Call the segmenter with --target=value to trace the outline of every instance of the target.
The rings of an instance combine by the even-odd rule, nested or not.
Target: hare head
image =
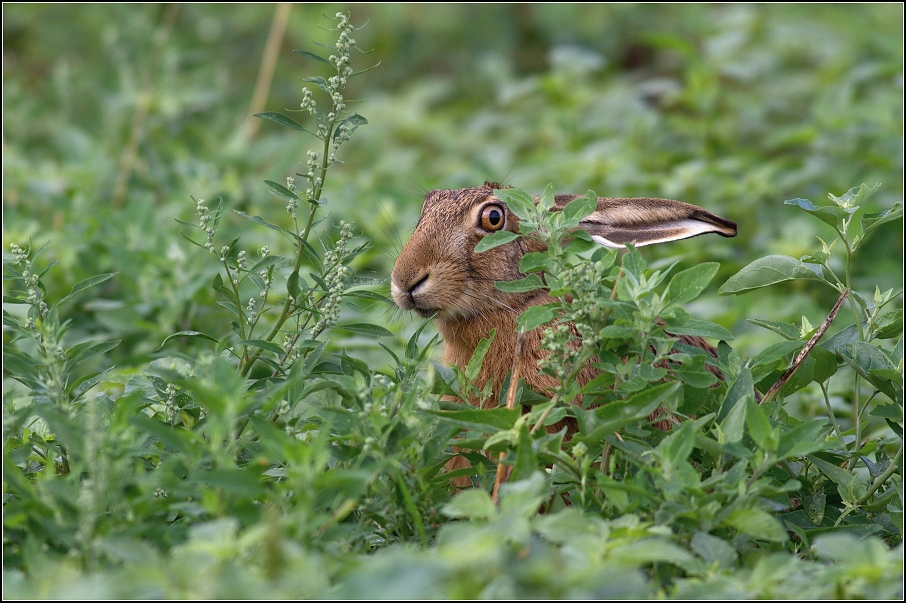
[[[416,229],[396,260],[391,277],[392,298],[401,309],[412,310],[425,317],[433,316],[445,342],[445,362],[462,366],[467,363],[479,341],[496,328],[497,333],[479,377],[481,383],[494,378],[496,393],[514,362],[516,318],[530,306],[553,301],[543,290],[520,293],[505,293],[495,288],[494,282],[515,280],[526,276],[519,272],[520,259],[528,252],[543,250],[540,243],[524,237],[482,253],[475,253],[474,248],[481,238],[499,230],[518,232],[519,220],[493,192],[502,186],[486,182],[483,186],[456,190],[436,190],[428,193]],[[648,198],[600,198],[595,211],[579,225],[598,243],[610,247],[640,246],[682,239],[708,233],[731,237],[737,234],[736,224],[693,205],[672,200]],[[543,353],[539,350],[540,333],[528,333],[520,373],[534,390],[550,389],[549,376],[539,374],[537,363]],[[558,211],[579,195],[556,195],[554,211]],[[592,378],[590,374],[579,376],[582,381]]]

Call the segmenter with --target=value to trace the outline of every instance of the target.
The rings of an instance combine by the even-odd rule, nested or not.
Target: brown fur
[[[521,293],[504,293],[495,288],[494,281],[512,281],[526,276],[517,270],[522,256],[531,251],[543,251],[543,243],[522,238],[479,254],[474,253],[474,246],[490,232],[481,227],[480,212],[490,204],[499,205],[505,215],[504,230],[518,232],[519,221],[492,192],[500,185],[486,183],[480,187],[455,190],[430,191],[426,197],[418,225],[397,259],[391,277],[393,299],[401,309],[414,311],[425,317],[435,316],[437,327],[445,341],[444,362],[464,369],[480,340],[487,337],[493,328],[497,332],[476,381],[481,385],[493,380],[493,393],[484,407],[496,406],[504,379],[517,363],[520,375],[533,390],[548,393],[556,386],[555,378],[541,373],[538,364],[545,354],[540,345],[542,328],[526,333],[525,351],[521,358],[514,359],[517,317],[530,306],[548,303],[554,300],[543,290]],[[736,224],[695,206],[671,200],[641,198],[637,199],[598,199],[598,209],[579,226],[617,246],[629,241],[639,245],[682,238],[712,232],[725,236],[736,236]],[[589,363],[576,378],[582,386],[597,375]],[[577,430],[574,421],[568,420],[547,428],[554,433],[566,425],[569,437]],[[699,338],[682,337],[685,342],[706,349],[714,356],[714,348]],[[560,210],[577,195],[555,195],[555,210]],[[449,469],[467,466],[461,459],[450,464]]]

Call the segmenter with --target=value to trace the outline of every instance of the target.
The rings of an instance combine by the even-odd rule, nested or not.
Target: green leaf
[[[705,354],[699,354],[684,362],[676,370],[676,376],[685,383],[693,387],[700,388],[704,388],[709,387],[718,381],[717,376],[705,369],[705,365],[706,359]]]
[[[286,201],[296,201],[300,199],[298,195],[284,186],[278,183],[268,180],[264,180],[269,193]],[[279,228],[272,225],[268,225],[269,228]],[[236,213],[241,213],[236,210]]]
[[[820,346],[815,346],[808,355],[815,360],[812,379],[817,383],[823,383],[837,372],[838,368],[838,364],[836,354]]]
[[[66,355],[73,366],[89,359],[105,353],[120,344],[121,340],[112,340],[96,344],[92,344],[88,342],[74,346],[66,352]]]
[[[486,251],[511,242],[520,236],[512,231],[501,230],[482,238],[474,248],[475,253],[481,253]]]
[[[350,324],[337,324],[335,327],[356,333],[376,337],[381,337],[390,336],[393,334],[388,330],[378,325],[367,323],[352,323]]]
[[[845,504],[853,504],[865,493],[865,486],[859,481],[857,476],[844,469],[826,461],[815,455],[809,455],[808,457],[817,468],[833,482],[837,485],[838,491],[842,499]]]
[[[512,281],[495,281],[495,287],[502,292],[515,293],[531,291],[542,288],[545,286],[540,276],[536,274],[530,274],[524,278]]]
[[[392,299],[388,297],[375,292],[364,290],[358,290],[356,291],[348,291],[344,293],[344,297],[353,297],[378,301],[388,304],[393,305],[394,303]]]
[[[544,473],[535,470],[528,478],[517,481],[510,481],[501,485],[500,492],[500,513],[511,517],[515,516],[527,519],[538,514],[539,507],[549,496],[549,485]]]
[[[894,220],[902,218],[903,214],[903,207],[902,202],[897,201],[892,208],[879,212],[870,214],[865,214],[862,218],[861,223],[863,231],[862,241],[871,232],[881,225]]]
[[[319,56],[307,51],[296,49],[292,52],[294,52],[300,55],[314,60],[325,64],[333,66],[329,61]]]
[[[488,351],[496,335],[496,329],[492,329],[487,337],[480,340],[473,353],[465,369],[465,374],[470,382],[474,382],[480,372],[484,358]],[[483,385],[478,383],[479,387]]]
[[[618,559],[620,564],[628,567],[662,563],[668,563],[685,569],[691,567],[696,559],[687,550],[671,542],[665,538],[655,537],[637,538],[623,544],[618,545],[608,551],[608,555],[613,559]]]
[[[715,262],[706,262],[676,273],[668,284],[665,294],[665,299],[674,304],[682,304],[693,300],[704,290],[713,278],[719,268],[719,264]]]
[[[775,332],[788,340],[800,340],[800,327],[794,324],[781,322],[756,319],[747,319],[748,322]]]
[[[64,304],[83,291],[98,284],[108,280],[119,273],[106,273],[93,276],[86,279],[75,284],[68,295],[58,302],[58,306]]]
[[[568,203],[563,209],[561,213],[564,218],[564,228],[573,228],[579,225],[581,221],[593,213],[597,208],[597,196],[592,191],[588,191],[587,197],[579,197]]]
[[[721,295],[740,294],[756,289],[785,281],[799,279],[827,281],[813,271],[804,263],[789,256],[777,255],[771,255],[759,259],[743,268],[740,272],[730,278],[717,292]]]
[[[516,448],[516,457],[511,476],[511,481],[517,481],[529,478],[532,474],[538,468],[536,456],[533,447],[533,441],[527,424],[523,424],[519,431],[519,439]]]
[[[323,77],[317,76],[311,76],[307,77],[301,78],[301,81],[312,83],[329,95],[331,95],[333,91],[331,89],[327,81]]]
[[[623,268],[637,279],[642,276],[647,267],[647,263],[641,255],[637,248],[631,244],[627,244],[628,252],[623,256],[622,265]]]
[[[788,535],[782,524],[773,516],[764,511],[756,509],[742,509],[732,512],[723,522],[737,530],[754,538],[774,542],[784,542],[788,540]]]
[[[903,332],[903,309],[896,309],[877,318],[874,322],[874,327],[877,339],[888,339],[900,336]]]
[[[445,422],[470,429],[492,433],[504,429],[511,429],[521,414],[521,409],[508,409],[503,407],[488,409],[472,409],[445,411],[426,410],[427,413],[437,416]]]
[[[680,326],[673,326],[669,325],[665,327],[665,331],[673,335],[685,335],[707,337],[726,341],[730,341],[735,338],[733,334],[724,327],[715,323],[703,320],[693,319],[689,319],[686,323]]]
[[[252,116],[269,120],[298,131],[302,131],[315,134],[299,124],[292,119],[278,112],[265,112],[256,114]]]
[[[547,254],[542,252],[531,252],[524,255],[520,262],[519,271],[523,273],[539,270],[547,268],[551,260]]]
[[[535,199],[525,191],[515,189],[503,189],[495,190],[495,195],[505,203],[510,211],[517,215],[521,220],[527,220],[535,213]]]
[[[754,385],[751,370],[747,367],[740,371],[736,379],[729,388],[720,408],[717,419],[720,423],[728,416],[730,412],[746,395],[754,397]]]
[[[656,449],[660,454],[662,460],[667,468],[676,468],[688,458],[693,448],[694,442],[694,424],[686,420],[679,429],[672,432],[657,445]]]
[[[284,354],[285,350],[280,346],[272,342],[256,339],[254,340],[242,340],[239,342],[243,345],[257,348],[277,354],[279,356]]]
[[[494,503],[486,491],[475,489],[470,489],[459,493],[441,508],[441,512],[445,515],[452,518],[466,518],[470,519],[485,518],[493,516],[495,511]]]
[[[825,437],[830,427],[826,418],[819,418],[801,423],[789,431],[781,435],[777,449],[778,460],[800,457],[820,451],[830,446]]]
[[[287,280],[287,294],[297,301],[300,289],[300,275],[298,270],[294,270],[289,276]]]
[[[532,306],[520,315],[517,321],[517,328],[530,331],[555,319],[557,315],[557,311],[554,307],[548,306]]]
[[[538,207],[545,211],[549,211],[554,208],[555,200],[553,186],[550,182],[545,188],[543,193],[538,202]]]
[[[772,344],[760,352],[754,357],[749,360],[748,364],[752,369],[761,366],[774,367],[782,359],[784,359],[791,354],[800,350],[805,346],[806,342],[805,341],[783,341]]]
[[[176,427],[172,427],[156,419],[149,417],[141,412],[129,418],[129,422],[141,430],[149,434],[167,446],[179,452],[187,455],[191,455],[193,447],[193,443],[198,439],[195,433]]]
[[[771,452],[776,451],[779,441],[779,427],[772,427],[771,423],[767,415],[759,404],[752,398],[747,398],[746,403],[746,423],[749,434],[758,446],[762,449]]]
[[[186,330],[175,333],[167,337],[161,344],[158,349],[162,348],[170,339],[181,337],[196,337],[218,343],[218,340],[204,333],[196,331],[190,330]]]
[[[842,230],[842,223],[852,212],[836,205],[828,206],[816,207],[809,200],[798,198],[783,202],[788,205],[795,205],[824,222],[839,230]]]
[[[244,218],[252,221],[273,230],[280,232],[284,232],[284,229],[280,228],[280,227],[268,222],[262,218],[258,216],[251,216],[242,211],[233,209],[232,211],[238,215]],[[274,183],[277,186],[281,186]],[[268,181],[264,181],[267,183]]]
[[[354,113],[347,117],[337,124],[337,127],[334,132],[333,136],[335,140],[340,136],[343,130],[340,126],[345,126],[347,135],[352,135],[359,126],[369,124],[366,118],[356,113]]]
[[[690,546],[694,552],[707,562],[712,563],[716,562],[721,568],[731,568],[738,562],[738,554],[735,548],[726,541],[720,538],[714,536],[706,532],[696,532],[690,541]]]
[[[418,340],[422,332],[428,324],[434,322],[430,319],[427,319],[419,326],[410,338],[407,344],[406,351],[406,359],[412,360],[417,357],[418,345]]]
[[[625,426],[635,422],[647,416],[656,409],[663,405],[668,405],[676,399],[682,393],[682,383],[674,381],[647,388],[631,397],[626,401],[614,401],[597,408],[586,410],[578,408],[572,409],[576,416],[580,426],[580,433],[574,437],[588,444],[597,444],[604,436],[609,435]]]
[[[896,370],[897,368],[879,347],[869,343],[859,341],[848,344],[836,349],[838,353],[863,377],[883,393],[893,400],[899,400],[894,382],[884,377],[882,373],[876,372],[880,369]],[[902,388],[899,388],[899,393],[902,394]]]
[[[286,261],[286,258],[274,255],[269,255],[258,262],[249,269],[249,273],[257,273],[266,268],[279,264]]]

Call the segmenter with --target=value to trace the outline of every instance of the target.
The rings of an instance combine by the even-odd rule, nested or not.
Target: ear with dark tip
[[[737,233],[737,225],[733,222],[720,217],[694,205],[673,200],[649,198],[623,198],[613,199],[601,198],[595,211],[580,223],[579,227],[587,231],[596,242],[610,248],[624,248],[628,242],[637,247],[652,244],[679,240],[709,233],[715,233],[725,237],[734,237]]]

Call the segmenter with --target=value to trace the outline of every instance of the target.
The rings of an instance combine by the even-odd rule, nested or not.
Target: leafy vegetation
[[[273,17],[303,49],[276,69],[275,90],[252,127],[244,111],[254,79],[271,8],[191,6],[98,7],[4,5],[4,595],[12,598],[419,597],[903,598],[902,6],[363,6],[353,29],[345,12],[307,5]],[[508,175],[516,186],[545,190],[537,206],[521,187],[498,191],[524,228],[519,236],[543,239],[548,251],[523,259],[524,280],[497,286],[527,290],[546,283],[558,301],[522,314],[523,328],[545,328],[546,370],[562,383],[549,397],[514,384],[525,413],[505,407],[482,411],[460,403],[491,390],[475,380],[486,345],[464,370],[437,365],[432,326],[391,315],[385,284],[397,239],[417,218],[419,195],[401,193],[403,174],[454,188]],[[557,192],[594,189],[612,195],[666,196],[691,201],[740,222],[740,238],[718,244],[685,241],[661,250],[616,254],[571,231],[594,206],[595,192],[552,214],[554,178]],[[475,488],[456,492],[443,471],[455,439]],[[60,47],[64,23],[89,41],[78,58]],[[580,428],[570,440],[540,428],[570,415]],[[683,334],[717,341],[717,357],[676,341]],[[570,376],[589,360],[601,375],[581,389]],[[647,417],[660,409],[678,419],[668,432],[655,428]],[[330,13],[331,37],[312,28]],[[497,459],[510,470],[497,491]],[[575,348],[567,321],[583,336]],[[488,236],[480,248],[507,242]]]

